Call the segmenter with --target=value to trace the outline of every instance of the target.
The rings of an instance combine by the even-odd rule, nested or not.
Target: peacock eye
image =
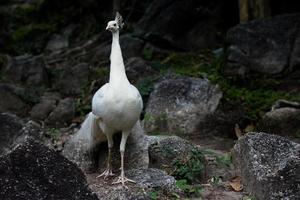
[[[116,24],[113,25],[116,26]]]

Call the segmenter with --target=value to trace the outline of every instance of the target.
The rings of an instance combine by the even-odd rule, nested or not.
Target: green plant
[[[157,200],[158,198],[158,192],[156,191],[151,191],[150,194],[150,198],[153,200]]]
[[[174,163],[175,169],[173,173],[171,174],[174,176],[178,179],[184,179],[188,181],[190,183],[198,180],[201,175],[202,175],[204,168],[204,162],[205,160],[204,155],[200,150],[196,149],[195,149],[191,151],[191,156],[184,161],[178,160],[177,159]]]
[[[46,135],[50,137],[50,138],[54,140],[58,140],[59,138],[60,133],[58,129],[54,128],[50,128],[46,131]]]
[[[230,166],[232,163],[232,157],[230,153],[227,153],[221,156],[216,156],[216,161],[219,166],[224,167],[230,167]]]
[[[177,180],[176,182],[176,186],[182,190],[187,196],[193,196],[191,195],[199,196],[201,194],[202,188],[199,186],[191,185],[187,183],[189,182],[185,179],[180,179],[182,180]]]

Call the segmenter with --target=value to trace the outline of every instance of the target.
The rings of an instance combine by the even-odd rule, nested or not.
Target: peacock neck
[[[110,59],[111,63],[110,64],[110,77],[109,82],[113,84],[122,84],[129,83],[129,82],[126,75],[125,68],[123,61],[121,49],[119,42],[119,32],[117,31],[112,34],[112,42]]]

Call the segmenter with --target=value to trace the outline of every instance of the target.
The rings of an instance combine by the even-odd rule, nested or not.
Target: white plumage
[[[115,183],[122,183],[123,186],[126,181],[133,181],[126,178],[124,172],[124,152],[127,139],[132,129],[139,119],[143,106],[141,95],[137,89],[132,85],[130,83],[127,78],[123,61],[122,54],[119,42],[119,30],[123,27],[122,18],[117,12],[115,20],[109,22],[106,29],[112,32],[113,37],[110,58],[111,62],[110,67],[110,75],[109,82],[102,86],[95,94],[92,101],[92,111],[82,125],[81,131],[86,131],[90,136],[91,147],[100,142],[106,139],[108,140],[108,146],[109,150],[107,168],[99,177],[103,177],[105,178],[113,175],[111,165],[111,149],[113,145],[113,134],[122,131],[122,137],[120,145],[121,161],[121,174]]]

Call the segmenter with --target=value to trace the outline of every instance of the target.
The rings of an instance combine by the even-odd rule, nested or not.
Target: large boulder
[[[111,185],[110,183],[113,179],[107,181],[103,181],[95,178],[96,174],[88,174],[87,176],[90,184],[90,188],[97,194],[99,199],[120,200],[150,200],[154,198],[157,199],[167,199],[172,198],[174,193],[180,194],[180,190],[176,186],[176,181],[173,177],[168,175],[161,170],[152,168],[147,169],[135,169],[129,170],[125,172],[128,177],[136,182],[135,184],[128,183],[126,189],[120,185]],[[153,196],[155,194],[156,198]]]
[[[50,124],[54,125],[61,126],[65,125],[71,122],[75,115],[75,103],[73,98],[66,98],[61,100],[60,100],[58,104],[52,112],[51,112],[46,120],[47,123]]]
[[[99,198],[95,195],[88,189],[84,174],[82,172],[78,167],[56,152],[50,149],[29,137],[26,137],[21,141],[8,153],[1,156],[0,163],[0,199],[5,199],[9,200],[16,199],[55,199],[59,200],[66,199],[78,199],[95,200]]]
[[[299,108],[291,107],[280,107],[282,108],[275,109],[270,111],[266,113],[265,114],[259,123],[258,130],[281,135],[281,136],[298,137],[300,136],[300,106]]]
[[[240,24],[230,29],[227,34],[227,41],[229,44],[228,53],[227,51],[228,57],[227,56],[228,64],[225,73],[232,75],[244,76],[253,73],[261,73],[274,76],[284,72],[298,70],[299,62],[299,57],[300,23],[300,14],[293,14],[291,15],[286,15],[278,16],[268,19],[256,20],[246,23]]]
[[[205,171],[205,164],[206,162],[203,154],[201,154],[199,148],[187,141],[177,136],[149,136],[149,150],[148,148],[149,156],[149,167],[161,169],[165,171],[170,175],[172,175],[180,179],[189,179],[190,182],[195,180],[199,181],[203,180]],[[181,172],[179,168],[184,166],[190,169],[189,173]],[[197,169],[196,166],[197,162],[199,165]]]
[[[216,111],[222,96],[222,93],[218,87],[212,84],[206,79],[183,77],[176,77],[168,76],[159,81],[154,87],[154,91],[150,95],[146,109],[146,112],[144,122],[146,132],[151,133],[161,133],[174,135],[175,134],[187,138],[200,137],[203,129],[199,128],[199,126],[206,117]]]
[[[60,99],[60,97],[59,93],[46,92],[41,98],[40,102],[33,106],[31,112],[30,110],[30,115],[32,119],[39,120],[45,120],[48,116],[56,107],[56,106]]]
[[[40,127],[35,123],[31,121],[26,122],[20,118],[15,115],[7,113],[0,113],[0,154],[6,153],[6,152],[10,150],[13,145],[20,139],[18,138],[23,138],[24,136],[29,135],[32,137],[36,138],[40,138],[41,133],[42,131]]]
[[[279,199],[288,199],[295,200],[300,198],[300,145],[280,136],[263,133],[250,133],[239,139],[237,143],[234,147],[233,154],[234,162],[245,186],[246,190],[252,194],[256,199],[261,200],[268,199],[272,200]]]
[[[92,171],[97,170],[100,172],[104,171],[107,165],[108,147],[107,142],[103,142],[98,145],[92,149],[90,139],[91,141],[91,136],[84,131],[78,131],[67,141],[64,147],[63,154],[67,158],[75,163],[82,169],[85,171]],[[144,131],[141,126],[139,121],[134,128],[128,138],[126,146],[125,153],[124,164],[126,169],[147,168],[149,163],[149,158],[147,149],[148,145]],[[114,146],[112,150],[112,165],[114,171],[118,171],[120,167],[120,157],[119,144],[121,140],[121,134],[116,134],[114,137]],[[104,139],[106,137],[103,135]]]

